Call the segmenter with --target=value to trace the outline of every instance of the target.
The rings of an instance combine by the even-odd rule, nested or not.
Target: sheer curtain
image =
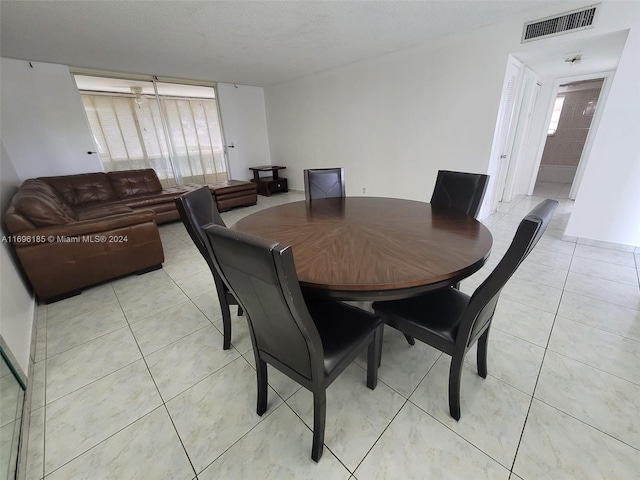
[[[177,183],[211,183],[228,179],[218,109],[212,88],[158,82],[150,87],[139,87],[145,83],[137,81],[129,82],[135,87],[125,87],[113,85],[116,79],[106,79],[101,85],[94,76],[88,84],[92,91],[82,88],[83,82],[76,77],[88,120],[96,142],[102,163],[106,171],[145,168],[154,168],[164,186],[171,186]],[[213,98],[202,98],[195,95],[205,93]],[[128,90],[136,93],[123,93]]]
[[[214,101],[201,99],[173,99],[160,97],[174,156],[174,164],[178,170],[177,174],[187,183],[208,183],[226,180],[226,167],[224,159],[221,131],[217,113],[217,108]]]

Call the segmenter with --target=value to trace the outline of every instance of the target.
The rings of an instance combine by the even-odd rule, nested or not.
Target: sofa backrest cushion
[[[27,225],[26,220],[37,227],[66,224],[77,220],[71,209],[48,184],[37,179],[31,179],[25,181],[14,196],[4,218],[5,223],[10,232],[14,233],[24,230]]]
[[[141,195],[156,193],[162,191],[162,186],[157,176],[156,172],[152,169],[142,169],[138,170],[115,171],[106,173],[118,198],[124,198]]]
[[[115,199],[116,195],[112,187],[106,174],[101,172],[90,173],[52,177],[40,177],[39,179],[52,186],[66,201],[69,205],[74,206],[108,200]]]

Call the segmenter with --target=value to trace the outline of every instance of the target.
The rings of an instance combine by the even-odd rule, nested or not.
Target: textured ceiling
[[[269,1],[59,1],[1,0],[0,5],[0,54],[5,57],[64,64],[71,66],[261,86],[268,86],[394,51],[424,44],[437,37],[494,23],[531,11],[533,19],[539,17],[535,12],[554,4],[567,5],[567,10],[574,7],[573,2],[530,0],[502,1]]]

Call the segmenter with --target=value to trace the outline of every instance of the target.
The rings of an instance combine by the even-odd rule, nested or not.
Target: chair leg
[[[483,378],[487,378],[487,357],[488,339],[489,329],[487,329],[481,336],[478,340],[477,347],[477,357],[478,375]]]
[[[377,334],[377,338],[379,353],[378,360],[378,366],[379,368],[381,364],[382,352],[383,348],[384,328],[384,324],[382,324],[379,328],[379,334]]]
[[[221,305],[223,325],[223,350],[226,350],[230,349],[231,343],[231,319],[229,307],[228,305]]]
[[[415,346],[415,339],[412,337],[406,334],[404,334],[405,337],[409,345],[413,346],[414,344]]]
[[[264,414],[267,408],[268,382],[267,363],[256,357],[257,381],[257,413],[260,417]]]
[[[373,391],[377,385],[377,374],[378,368],[381,362],[381,343],[379,340],[382,334],[382,326],[375,331],[374,336],[368,347],[367,362],[367,386]]]
[[[323,451],[324,438],[326,419],[326,390],[324,389],[319,392],[314,392],[313,396],[314,402],[314,417],[313,440],[312,451],[311,458],[316,462],[320,461]]]
[[[463,356],[457,357],[453,355],[451,362],[449,377],[449,405],[451,417],[456,420],[460,420],[460,386],[463,363]]]

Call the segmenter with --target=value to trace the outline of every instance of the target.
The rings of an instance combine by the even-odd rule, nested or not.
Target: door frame
[[[575,199],[591,152],[591,150],[604,109],[615,71],[609,70],[567,77],[559,77],[554,80],[551,97],[548,104],[542,135],[539,141],[538,151],[529,185],[528,195],[532,195],[534,190],[547,138],[547,132],[553,110],[554,103],[557,97],[560,85],[573,82],[587,80],[603,79],[603,83],[594,114],[571,188],[569,198]]]

